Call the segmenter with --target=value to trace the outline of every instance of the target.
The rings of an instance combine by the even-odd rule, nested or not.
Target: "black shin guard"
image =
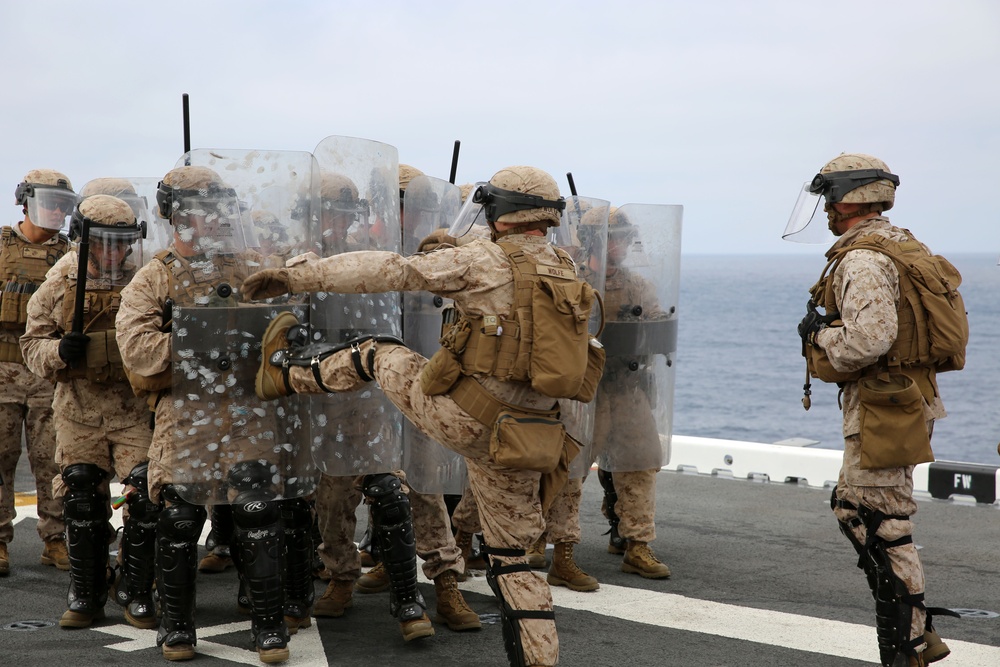
[[[288,634],[284,621],[284,534],[279,501],[273,500],[266,463],[248,461],[235,465],[229,473],[229,483],[238,493],[232,504],[232,513],[235,526],[235,550],[240,555],[235,559],[250,603],[252,620],[251,631],[256,648],[263,650],[283,648],[287,646]]]
[[[487,581],[498,602],[505,650],[511,667],[526,667],[523,646],[521,638],[519,619],[555,620],[555,611],[529,610],[514,609],[506,599],[499,584],[498,577],[516,572],[531,572],[530,566],[526,563],[507,565],[502,564],[497,557],[525,557],[524,549],[502,549],[483,545],[482,551],[487,559]]]
[[[281,514],[284,531],[285,551],[284,615],[296,618],[306,618],[310,615],[315,595],[312,576],[312,557],[315,552],[311,534],[312,518],[310,507],[306,500],[299,498],[281,501]]]
[[[135,490],[127,498],[129,517],[123,529],[121,544],[122,558],[122,573],[116,588],[116,602],[127,609],[127,615],[135,621],[155,622],[155,607],[152,597],[152,591],[155,573],[156,528],[162,505],[151,502],[148,491],[148,462],[143,462],[134,468],[122,482]]]
[[[865,525],[867,536],[864,553],[874,574],[875,582],[873,590],[876,607],[876,629],[882,667],[906,667],[909,663],[909,658],[916,655],[915,649],[924,642],[923,633],[915,637],[910,637],[913,608],[925,609],[923,593],[910,593],[905,584],[893,570],[888,549],[912,543],[912,538],[908,535],[889,543],[877,535],[878,528],[885,519],[909,520],[909,516],[889,516],[860,504],[857,509],[859,518]]]
[[[873,599],[876,599],[876,591],[878,583],[877,573],[865,549],[865,545],[858,540],[852,529],[862,525],[861,520],[856,517],[845,523],[838,518],[838,526],[841,532],[849,541],[858,555],[857,567],[864,571]],[[831,496],[831,509],[839,508],[856,511],[856,507],[850,502],[838,499],[836,495],[837,490],[835,486]]]
[[[170,646],[186,644],[196,645],[196,634],[194,618],[198,539],[207,516],[206,508],[188,503],[169,485],[162,489],[161,494],[169,504],[161,511],[157,522],[156,551],[157,588],[162,614],[161,621],[157,635],[157,644]]]
[[[94,464],[74,464],[66,467],[61,476],[69,489],[63,501],[70,566],[70,584],[68,598],[68,610],[84,614],[97,615],[106,603],[108,591],[108,544],[107,509],[108,498],[99,492],[98,488],[108,474]]]
[[[417,587],[416,547],[409,501],[398,478],[388,473],[365,475],[363,492],[371,504],[374,543],[378,544],[380,558],[390,579],[390,612],[401,622],[417,619],[424,615],[426,604]]]
[[[617,514],[615,508],[618,498],[614,483],[612,472],[598,468],[598,479],[604,491],[605,510],[610,527],[608,533],[610,534],[609,543],[616,549],[623,551],[627,548],[627,541],[619,535],[619,528],[620,518]]]

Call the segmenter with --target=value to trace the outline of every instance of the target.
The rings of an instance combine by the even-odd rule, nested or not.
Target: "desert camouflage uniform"
[[[825,351],[836,371],[853,372],[874,364],[894,343],[897,331],[898,273],[892,260],[881,253],[859,249],[848,252],[833,274],[834,294],[844,326],[824,329],[815,336],[816,344]],[[882,469],[861,469],[860,404],[857,381],[842,384],[844,457],[837,488],[837,497],[854,505],[862,505],[887,515],[912,516],[918,510],[913,498],[913,466]],[[887,549],[895,573],[904,583],[911,594],[924,593],[924,572],[914,543]],[[892,226],[886,217],[876,217],[858,223],[841,236],[831,248],[830,253],[873,233],[898,241],[909,240],[910,236],[904,231]],[[912,534],[912,520],[885,519],[877,531],[878,536],[890,542]],[[947,416],[939,396],[930,403],[923,403],[929,434],[935,420]],[[921,637],[925,629],[925,611],[914,605],[910,637]],[[846,523],[857,519],[857,510],[839,507],[834,510],[839,521]],[[867,529],[862,523],[851,528],[861,545],[866,543]]]
[[[145,460],[151,437],[146,402],[135,396],[127,381],[96,384],[84,377],[56,383],[53,402],[57,439],[56,459],[60,470],[77,463],[92,463],[123,480],[134,467]],[[76,251],[71,251],[62,258],[29,302],[27,331],[21,338],[26,364],[41,377],[54,381],[58,371],[67,367],[58,354],[59,337],[70,328],[70,322],[64,320],[64,302],[67,292],[67,284],[71,279],[75,283],[78,258]],[[67,490],[61,478],[57,476],[54,486],[57,498],[61,499]]]
[[[488,454],[490,429],[459,408],[448,395],[425,396],[418,379],[427,359],[399,345],[377,345],[374,366],[375,375],[382,390],[410,421],[432,438],[466,457],[470,486],[479,507],[485,540],[491,548],[526,549],[542,535],[543,523],[539,493],[540,473],[508,468],[494,463]],[[311,262],[308,256],[290,260],[288,271],[293,292],[329,291],[355,293],[425,290],[454,300],[459,310],[474,317],[489,313],[511,318],[515,306],[511,264],[499,246],[487,240],[477,240],[463,246],[405,258],[394,253],[376,251],[349,253]],[[534,572],[522,571],[497,578],[505,597],[514,609],[547,611],[553,608],[548,584]],[[520,625],[526,665],[555,665],[558,659],[558,640],[553,619],[520,619]],[[551,408],[554,400],[533,391],[528,383],[501,381],[492,377],[476,378],[495,398],[531,409],[544,410]],[[328,357],[320,366],[323,384],[336,391],[349,391],[362,386],[348,350]],[[542,264],[559,265],[559,258],[543,237],[512,233],[503,240],[519,246],[528,256]],[[296,392],[317,392],[310,368],[291,368],[290,385]],[[526,557],[504,558],[507,563],[525,563]]]
[[[4,484],[0,489],[0,543],[8,543],[13,539],[14,499],[14,475],[21,453],[23,428],[29,464],[35,478],[38,516],[37,532],[44,541],[63,539],[65,525],[62,516],[62,503],[53,496],[53,481],[59,474],[59,467],[55,461],[56,441],[52,410],[53,382],[32,374],[23,363],[3,360],[0,364],[0,471]],[[0,329],[0,346],[19,351],[19,337],[24,330]],[[41,244],[31,244],[21,232],[19,224],[11,227],[19,242],[44,248],[57,245],[63,237],[57,236]]]

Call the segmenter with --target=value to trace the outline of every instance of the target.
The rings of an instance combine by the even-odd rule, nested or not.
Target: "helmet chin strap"
[[[494,225],[490,224],[492,230],[491,237],[494,242],[503,237],[513,234],[522,234],[532,230],[537,230],[546,233],[550,225],[544,221],[536,221],[523,224],[500,231],[495,229]]]
[[[882,202],[875,202],[862,205],[855,211],[848,213],[841,213],[837,211],[833,205],[825,204],[824,209],[827,214],[828,222],[828,228],[834,235],[839,237],[843,233],[837,231],[836,224],[843,221],[855,218],[864,217],[872,213],[881,214],[884,208]]]

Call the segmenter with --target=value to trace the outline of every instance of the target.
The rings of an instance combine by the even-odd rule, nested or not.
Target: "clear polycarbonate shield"
[[[175,429],[178,453],[174,477],[184,488],[181,492],[189,501],[209,504],[229,502],[241,491],[255,488],[259,495],[276,498],[298,497],[314,490],[317,474],[309,449],[309,400],[293,397],[264,402],[255,396],[255,376],[261,360],[260,340],[269,321],[281,310],[291,309],[302,322],[308,317],[305,305],[296,306],[240,302],[240,287],[247,276],[266,266],[265,258],[245,242],[253,209],[265,205],[263,193],[268,193],[267,204],[286,202],[284,208],[276,207],[278,223],[293,229],[292,203],[306,198],[308,210],[314,211],[319,169],[311,154],[303,152],[215,149],[188,153],[180,163],[211,168],[221,178],[218,184],[182,192],[172,220],[177,230],[178,214],[206,219],[196,229],[209,235],[207,244],[201,236],[177,233],[171,260],[173,312],[172,343],[174,387],[172,397],[180,418]]]
[[[261,339],[270,320],[289,306],[233,305],[174,307],[172,333],[173,390],[169,399],[174,403],[172,482],[188,502],[200,504],[224,504],[233,502],[237,495],[252,490],[259,499],[279,499],[306,496],[315,490],[318,477],[308,444],[309,402],[298,395],[264,402],[255,394],[255,375],[261,359]],[[292,311],[304,318],[304,307]]]
[[[54,231],[65,231],[68,227],[69,218],[79,199],[74,191],[56,186],[29,184],[26,189],[28,215],[35,226]]]
[[[608,222],[610,203],[604,200],[580,196],[567,197],[560,225],[550,228],[549,240],[557,247],[567,252],[576,264],[578,276],[589,283],[597,291],[603,295],[605,287],[605,272]],[[561,417],[568,433],[583,446],[582,452],[570,463],[570,477],[577,478],[586,476],[594,459],[593,441],[597,402],[584,403],[566,399],[560,401]],[[599,304],[595,302],[589,325],[590,334],[596,335],[600,334],[601,310]]]
[[[833,237],[829,229],[824,209],[820,205],[823,200],[822,196],[810,191],[811,182],[806,182],[802,187],[782,236],[783,240],[807,244],[830,243]]]
[[[309,240],[310,248],[323,258],[351,251],[372,250],[401,251],[397,150],[392,146],[358,138],[331,136],[322,140],[314,150],[321,172],[320,197],[321,201],[320,220]],[[403,461],[402,415],[377,387],[372,385],[370,389],[350,393],[312,396],[311,442],[314,459],[323,472],[339,477],[399,470]],[[401,299],[398,293],[372,294],[315,293],[310,296],[310,329],[313,342],[341,343],[366,334],[402,335]]]
[[[611,471],[632,471],[659,468],[668,462],[672,429],[677,342],[682,206],[629,204],[619,208],[610,218],[604,299],[606,324],[601,337],[607,356],[604,374],[598,388],[594,440],[601,468]]]
[[[425,435],[407,419],[403,421],[404,457],[403,468],[406,472],[407,484],[422,494],[461,494],[465,486],[467,474],[463,458]],[[459,187],[445,180],[422,175],[410,180],[403,203],[402,232],[404,255],[411,255],[416,251],[422,239],[437,229],[447,229],[461,208],[461,192]],[[403,297],[403,338],[409,348],[429,358],[437,351],[446,318],[454,314],[451,300],[425,292],[404,292]]]

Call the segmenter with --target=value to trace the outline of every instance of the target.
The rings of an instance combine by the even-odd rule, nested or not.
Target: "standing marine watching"
[[[935,373],[962,368],[968,332],[963,303],[955,289],[962,278],[945,259],[934,255],[907,230],[893,226],[883,213],[892,208],[899,179],[881,160],[866,154],[842,154],[827,163],[803,190],[784,235],[789,240],[807,240],[823,227],[812,216],[818,205],[804,203],[822,195],[829,230],[838,238],[826,253],[828,264],[812,289],[806,315],[798,326],[810,376],[838,384],[843,407],[844,460],[830,503],[841,529],[859,556],[858,567],[865,572],[876,607],[876,625],[881,664],[885,667],[920,667],[948,656],[950,650],[933,629],[931,615],[945,611],[924,606],[925,575],[913,538],[913,466],[933,459],[929,441],[935,419],[946,417]],[[940,324],[955,323],[953,332],[929,331],[929,311]],[[924,281],[937,282],[940,304],[926,299]],[[916,266],[925,269],[919,277],[909,267]]]

